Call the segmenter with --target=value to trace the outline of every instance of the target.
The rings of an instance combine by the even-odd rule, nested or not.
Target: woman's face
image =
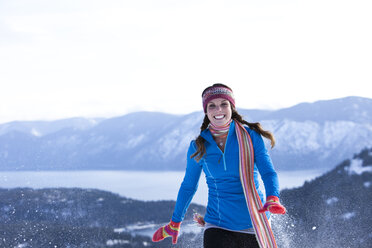
[[[217,98],[208,102],[207,107],[207,115],[212,125],[217,126],[222,126],[226,124],[230,121],[232,115],[232,111],[230,102],[227,100],[223,98]]]

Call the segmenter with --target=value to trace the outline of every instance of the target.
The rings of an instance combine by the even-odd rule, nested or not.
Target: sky
[[[248,109],[277,109],[292,106],[299,103],[353,96],[372,97],[372,1],[368,0],[302,0],[260,1],[212,0],[109,0],[105,1],[89,0],[0,0],[0,123],[18,120],[51,120],[75,117],[114,117],[137,111],[157,111],[175,114],[185,114],[202,110],[201,93],[204,88],[214,83],[225,83],[233,89],[237,107]]]

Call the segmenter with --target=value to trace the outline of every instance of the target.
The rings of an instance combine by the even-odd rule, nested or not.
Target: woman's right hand
[[[177,222],[169,221],[171,222],[167,225],[160,227],[154,234],[152,240],[154,242],[158,242],[168,237],[172,237],[172,243],[175,244],[177,243],[178,236],[180,228],[181,222],[175,223]]]

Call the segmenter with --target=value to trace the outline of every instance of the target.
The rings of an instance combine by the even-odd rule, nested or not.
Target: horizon
[[[171,115],[179,115],[181,116],[204,111],[201,109],[199,110],[193,111],[185,113],[172,113],[160,111],[142,110],[134,111],[121,114],[117,115],[110,116],[104,117],[106,116],[72,116],[63,118],[53,119],[43,119],[21,120],[13,120],[5,122],[0,122],[0,125],[6,124],[14,122],[51,122],[63,120],[73,119],[77,119],[81,118],[90,120],[95,119],[107,119],[119,117],[124,116],[130,114],[144,112],[155,113],[159,113]],[[244,108],[238,107],[238,109],[247,110],[269,111],[273,111],[273,112],[284,109],[288,109],[296,106],[300,104],[313,104],[319,102],[328,101],[332,101],[341,99],[352,98],[359,98],[368,99],[372,100],[372,98],[359,96],[347,96],[343,97],[330,99],[324,99],[318,100],[311,102],[300,102],[290,106],[276,109],[271,109],[249,108]]]

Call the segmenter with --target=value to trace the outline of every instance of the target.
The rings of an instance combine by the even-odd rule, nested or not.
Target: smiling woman
[[[231,119],[232,111],[229,101],[222,98],[219,98],[212,100],[208,103],[207,108],[208,109],[207,113],[208,117],[211,121],[212,124],[216,126],[223,126],[227,124]]]
[[[278,178],[266,149],[261,135],[269,139],[274,147],[275,140],[271,133],[262,129],[259,123],[250,123],[244,120],[235,109],[235,99],[231,88],[222,84],[215,84],[203,90],[202,97],[203,107],[205,115],[201,128],[201,132],[195,141],[191,141],[187,156],[187,166],[185,175],[179,191],[175,208],[170,223],[159,228],[153,235],[153,241],[157,242],[172,236],[172,243],[177,243],[178,233],[188,207],[197,189],[201,172],[204,171],[208,188],[208,202],[205,218],[199,215],[195,215],[196,222],[204,226],[204,248],[233,247],[264,247],[273,248],[277,247],[268,219],[271,213],[276,214],[284,214],[287,210],[279,203],[279,189]],[[259,187],[259,181],[258,174],[260,174],[265,187],[266,203]]]
[[[215,84],[209,87],[204,90],[202,94],[204,111],[206,115],[205,116],[201,127],[201,131],[205,130],[210,126],[211,132],[222,127],[230,124],[233,118],[241,123],[245,124],[250,128],[271,141],[271,147],[274,147],[275,143],[275,139],[271,132],[263,130],[260,123],[250,123],[244,120],[242,116],[238,113],[235,107],[235,100],[231,88],[223,84]],[[195,141],[197,147],[197,151],[191,156],[193,157],[199,155],[195,158],[199,161],[205,153],[204,140],[202,136],[199,136]],[[218,99],[222,99],[220,101],[221,105],[223,104],[227,107],[226,103],[229,107],[228,111],[225,107],[224,117],[218,116],[221,119],[217,120],[213,114],[219,112],[215,112],[217,107],[212,101],[218,101]],[[230,117],[228,120],[226,117],[231,111]],[[207,106],[211,106],[212,108],[210,111]],[[214,134],[214,138],[216,139],[216,135]],[[224,145],[225,141],[220,145]],[[224,108],[222,105],[221,108]]]

